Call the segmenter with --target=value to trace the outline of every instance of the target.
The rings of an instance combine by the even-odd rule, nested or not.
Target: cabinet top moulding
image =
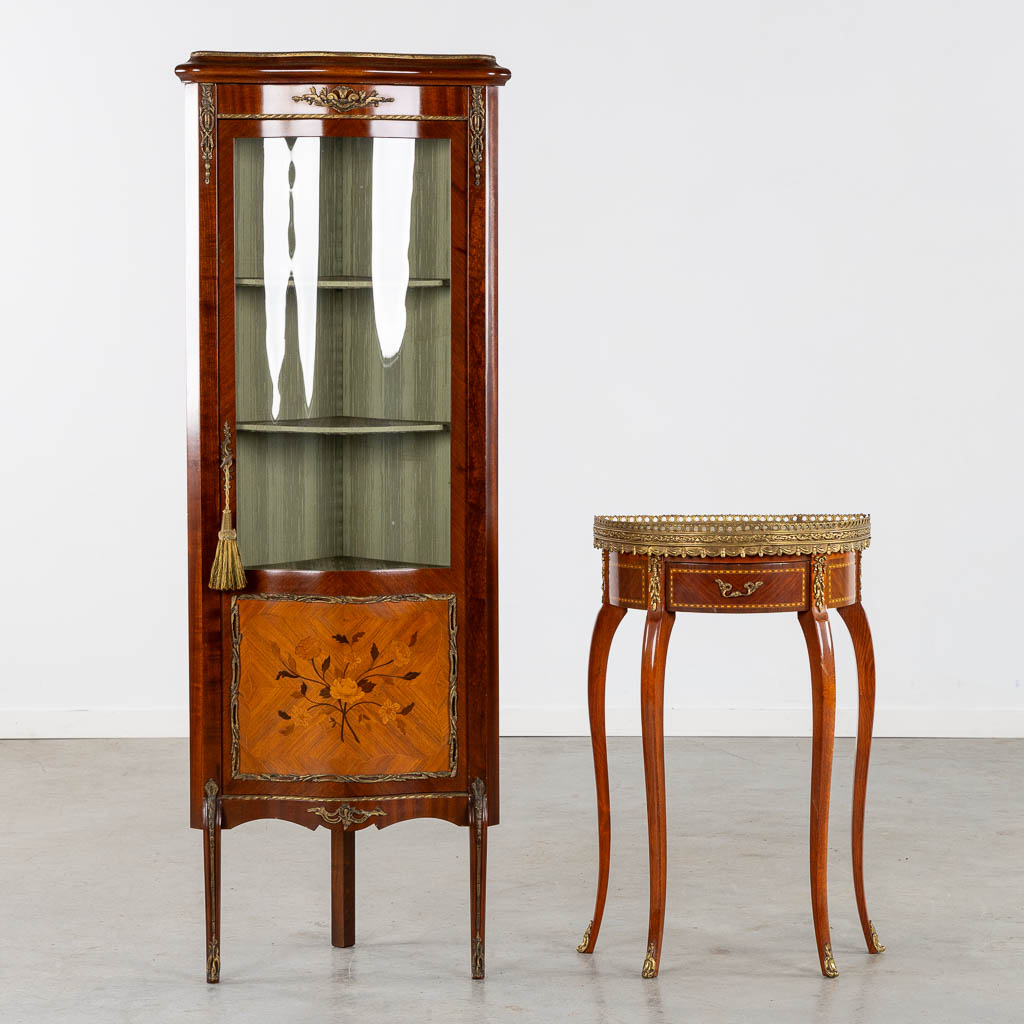
[[[292,52],[278,53],[194,51],[187,62],[176,67],[175,72],[183,82],[234,83],[255,82],[298,82],[341,80],[348,82],[465,86],[476,85],[501,86],[510,78],[510,72],[489,55],[428,55],[339,52]]]

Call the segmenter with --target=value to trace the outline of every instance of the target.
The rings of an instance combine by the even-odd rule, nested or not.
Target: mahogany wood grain
[[[372,827],[382,829],[401,821],[422,817],[429,817],[466,827],[470,822],[469,794],[465,792],[389,795],[375,792],[383,786],[363,786],[375,794],[349,798],[292,796],[269,796],[265,794],[227,794],[221,799],[222,827],[226,829],[251,821],[269,817],[285,820],[312,830],[330,824],[347,809],[355,820],[345,826],[349,832]],[[261,784],[250,788],[263,789],[265,785]]]
[[[863,875],[863,849],[866,793],[873,725],[875,698],[875,669],[872,638],[867,616],[860,602],[839,609],[839,613],[849,630],[853,644],[858,672],[858,724],[851,826],[852,863],[857,906],[865,942],[869,953],[880,953],[885,948],[879,941],[867,911]]]
[[[867,914],[863,885],[864,806],[874,704],[874,666],[870,633],[860,600],[860,553],[827,553],[821,590],[823,609],[814,607],[814,567],[811,556],[683,557],[603,551],[604,596],[591,642],[588,694],[597,791],[599,846],[598,890],[594,916],[577,950],[589,954],[595,947],[606,901],[610,852],[610,809],[605,724],[605,680],[608,652],[613,635],[628,608],[644,608],[646,615],[641,676],[641,706],[648,819],[651,892],[648,947],[643,976],[656,977],[660,962],[665,910],[667,849],[663,727],[664,673],[668,642],[676,611],[773,611],[778,603],[797,610],[809,654],[813,715],[809,850],[812,911],[821,972],[828,978],[837,974],[831,949],[827,901],[827,849],[835,715],[835,672],[833,647],[827,609],[836,606],[850,630],[857,656],[860,704],[852,831],[855,891],[864,934],[870,952],[883,951]],[[786,580],[770,589],[767,580],[771,569]],[[673,570],[687,582],[673,585]],[[754,588],[743,585],[761,579],[767,581]],[[759,607],[744,600],[757,594]],[[728,596],[738,588],[741,597]]]
[[[510,72],[489,55],[424,55],[332,52],[259,53],[212,51],[194,51],[188,61],[177,66],[175,72],[182,81],[231,82],[293,82],[316,81],[354,83],[412,83],[416,84],[501,86],[510,78]]]
[[[232,778],[251,780],[266,775],[300,778],[315,775],[370,778],[423,772],[451,776],[450,628],[448,599],[411,600],[391,599],[366,603],[271,600],[245,595],[237,601],[238,691],[231,711],[238,724],[238,745],[232,748]]]
[[[594,913],[583,940],[577,948],[580,953],[593,953],[600,929],[607,895],[610,861],[611,827],[605,708],[605,694],[608,657],[614,635],[627,610],[604,602],[597,615],[590,648],[588,675],[588,700],[597,796],[599,859],[597,890]]]
[[[355,833],[342,828],[333,828],[331,832],[331,915],[332,945],[339,948],[349,947],[355,944]]]
[[[650,878],[650,904],[648,942],[643,974],[647,978],[657,977],[664,926],[667,874],[667,823],[664,755],[664,678],[668,644],[676,613],[666,610],[660,602],[657,608],[647,611],[641,665],[641,716],[648,822]]]
[[[344,832],[430,815],[466,827],[471,815],[470,779],[479,778],[486,787],[487,806],[481,818],[483,856],[473,864],[480,894],[477,939],[482,953],[486,827],[498,822],[497,577],[497,89],[509,76],[491,57],[423,57],[368,54],[196,54],[176,72],[194,91],[213,101],[213,152],[200,153],[201,125],[195,124],[196,145],[190,148],[190,192],[197,198],[191,228],[197,252],[197,330],[190,331],[188,350],[188,480],[190,727],[191,744],[190,823],[203,827],[204,783],[214,778],[220,791],[214,862],[208,867],[207,927],[219,929],[219,851],[221,830],[258,818],[277,817],[315,829],[346,806],[371,813]],[[349,596],[455,594],[458,619],[458,764],[455,776],[382,782],[279,782],[231,777],[230,683],[232,676],[231,595],[210,591],[206,585],[217,540],[221,503],[219,447],[224,422],[235,430],[234,139],[308,136],[335,138],[447,139],[451,158],[451,557],[449,567],[345,571],[249,570],[247,594]],[[287,120],[282,113],[320,113],[320,108],[290,99],[311,86],[374,86],[390,102],[340,115]],[[468,122],[473,87],[482,87],[486,115],[481,180],[477,185]],[[238,511],[238,493],[232,486],[232,505]]]
[[[830,791],[834,741],[835,711],[835,675],[833,646],[827,611],[811,609],[797,615],[807,644],[811,676],[813,725],[810,809],[810,877],[813,920],[821,971],[827,977],[834,977],[837,973],[831,951],[827,896],[827,864]]]

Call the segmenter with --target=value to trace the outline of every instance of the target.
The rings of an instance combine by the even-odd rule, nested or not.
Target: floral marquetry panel
[[[457,659],[455,597],[423,594],[361,598],[275,595],[240,595],[232,604],[233,675],[230,698],[232,776],[238,780],[372,782],[454,776],[457,768]]]

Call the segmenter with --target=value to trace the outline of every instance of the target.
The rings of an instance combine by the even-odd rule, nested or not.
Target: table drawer
[[[684,565],[667,564],[668,584],[666,599],[670,610],[697,612],[798,611],[808,607],[808,563],[806,559],[790,561],[748,563],[717,560],[705,564],[689,561]]]

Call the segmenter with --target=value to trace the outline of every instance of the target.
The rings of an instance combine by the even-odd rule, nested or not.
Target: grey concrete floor
[[[647,917],[645,814],[639,739],[612,739],[613,861],[608,905],[596,955],[583,957],[574,950],[591,915],[596,854],[592,769],[587,739],[506,739],[502,745],[502,824],[490,832],[487,980],[469,980],[468,831],[435,821],[415,821],[357,834],[357,946],[334,950],[329,941],[329,836],[282,822],[255,822],[225,833],[221,984],[205,985],[200,834],[186,828],[187,749],[180,740],[11,741],[0,743],[0,774],[6,803],[0,845],[0,1020],[7,1024],[61,1021],[136,1022],[502,1021],[675,1022],[687,1021],[988,1022],[1024,1020],[1023,740],[876,740],[870,782],[866,855],[869,909],[888,952],[870,957],[863,948],[852,891],[848,842],[852,742],[837,743],[831,842],[830,904],[838,980],[825,980],[818,971],[810,918],[806,840],[809,740],[796,739],[671,739],[666,743],[670,806],[668,917],[660,978],[641,981]]]

